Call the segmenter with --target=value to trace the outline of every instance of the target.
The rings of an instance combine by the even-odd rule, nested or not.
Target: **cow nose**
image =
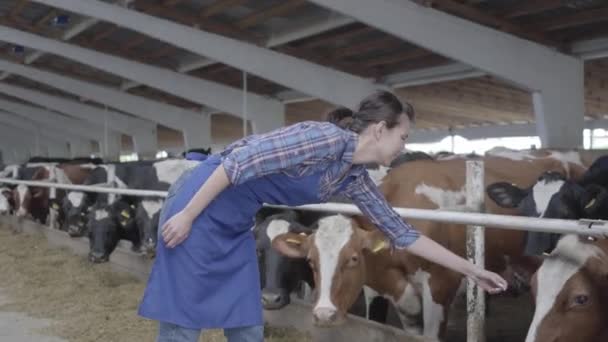
[[[108,261],[108,257],[102,253],[96,252],[92,252],[89,254],[89,258],[91,262],[96,263],[100,263]]]
[[[26,211],[20,208],[17,212],[17,214],[16,212],[17,217],[25,217],[27,213],[26,212]]]
[[[80,227],[79,227],[75,225],[70,225],[68,228],[68,234],[73,237],[80,236]]]
[[[280,302],[281,300],[281,296],[280,294],[272,293],[264,293],[262,296],[265,304],[275,304]]]
[[[313,315],[316,321],[320,323],[330,323],[334,322],[337,316],[337,312],[335,309],[324,307],[318,307],[320,308],[315,308],[313,312]]]

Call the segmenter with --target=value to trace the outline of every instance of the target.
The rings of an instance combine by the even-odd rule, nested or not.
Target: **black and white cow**
[[[102,262],[107,261],[113,249],[102,250],[106,245],[111,247],[116,239],[126,238],[132,241],[134,247],[139,248],[143,242],[144,252],[155,251],[158,218],[163,202],[156,198],[145,198],[129,196],[102,196],[98,195],[94,205],[89,211],[87,225],[92,246],[96,246],[96,251],[91,251],[90,260],[94,262]],[[168,159],[160,161],[145,161],[105,165],[95,170],[101,173],[106,182],[118,188],[124,188],[150,190],[168,190],[169,186],[184,172],[196,166],[199,162],[180,159]],[[106,223],[115,223],[124,230],[105,229],[99,221]],[[133,230],[137,232],[138,240],[131,240],[132,235],[126,233]],[[116,207],[116,202],[121,203],[119,211]]]
[[[486,190],[490,198],[500,206],[507,208],[517,208],[523,216],[562,219],[608,219],[608,191],[605,186],[608,182],[608,158],[602,157],[595,162],[592,166],[583,176],[581,181],[577,182],[566,180],[562,174],[554,172],[547,172],[541,175],[538,180],[532,187],[524,189],[510,183],[500,182],[489,185]],[[529,232],[526,247],[526,254],[537,255],[553,250],[561,236],[556,234]]]
[[[13,191],[11,188],[7,187],[0,187],[0,215],[8,215],[13,213],[14,205],[13,195]]]
[[[133,251],[137,251],[140,249],[141,241],[137,228],[133,219],[134,215],[134,210],[131,204],[121,199],[118,199],[109,204],[101,200],[93,205],[88,212],[87,217],[89,245],[89,261],[96,263],[107,262],[111,253],[115,250],[120,240],[127,240],[131,242]]]

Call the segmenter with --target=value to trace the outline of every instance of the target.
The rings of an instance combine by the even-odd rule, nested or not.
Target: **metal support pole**
[[[248,117],[247,113],[248,109],[247,96],[247,72],[243,71],[243,109],[242,113],[243,127],[243,137],[247,136],[247,117]]]
[[[471,279],[467,279],[467,342],[485,342],[485,295],[483,289],[475,284]],[[482,212],[484,211],[484,163],[481,161],[466,161],[466,205],[471,208],[475,208]],[[482,268],[485,268],[485,244],[484,227],[477,225],[468,225],[466,232],[466,249],[467,259]]]

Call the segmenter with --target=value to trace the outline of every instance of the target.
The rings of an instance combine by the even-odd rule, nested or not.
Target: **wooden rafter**
[[[503,31],[507,32],[550,46],[558,46],[558,44],[547,37],[541,32],[533,31],[529,29],[521,27],[507,20],[491,14],[486,13],[474,7],[457,2],[453,0],[432,0],[432,6],[443,11],[449,12],[473,21],[486,25],[497,28]]]
[[[144,58],[150,59],[154,59],[159,58],[175,53],[178,49],[176,47],[167,44],[167,45],[157,50],[144,55]]]
[[[562,7],[563,5],[562,1],[548,0],[528,0],[522,3],[516,3],[512,8],[500,14],[502,17],[510,19],[539,13],[550,10]]]
[[[145,35],[141,34],[137,34],[137,36],[133,39],[121,45],[120,50],[125,51],[129,50],[142,44],[146,41],[149,40],[149,37]]]
[[[450,63],[454,62],[449,59],[439,55],[429,54],[425,56],[412,59],[406,60],[392,64],[384,65],[380,65],[376,68],[384,75],[386,75],[398,72],[405,72],[414,70],[422,68],[426,68],[450,64]]]
[[[391,36],[387,36],[382,38],[369,41],[360,42],[338,50],[334,53],[332,55],[333,58],[342,58],[360,54],[368,52],[375,50],[388,48],[393,46],[397,46],[404,43]]]
[[[540,30],[547,31],[552,31],[574,27],[589,24],[608,21],[608,8],[600,8],[596,9],[588,10],[568,15],[560,16],[536,23],[536,27]]]
[[[332,58],[327,56],[323,56],[305,49],[286,46],[282,46],[277,49],[278,51],[286,53],[295,57],[310,61],[311,62],[335,68],[345,72],[364,77],[379,77],[376,73],[370,69],[358,63],[353,63],[342,60]]]
[[[242,5],[249,0],[218,0],[213,3],[207,6],[202,9],[199,16],[202,18],[206,18],[211,17],[220,13],[229,8],[238,6]]]
[[[406,51],[402,51],[375,58],[368,61],[363,62],[364,65],[368,67],[375,67],[381,65],[386,65],[401,62],[427,56],[432,54],[425,49],[414,48]]]
[[[16,4],[11,10],[8,14],[8,17],[14,18],[19,16],[21,12],[26,6],[29,2],[29,0],[19,0]]]
[[[182,2],[184,1],[182,0],[163,0],[162,5],[168,7],[173,7],[177,5]]]
[[[45,15],[34,23],[34,26],[37,27],[41,27],[47,23],[50,20],[55,17],[56,17],[58,12],[55,10],[52,10],[48,11],[46,15]]]
[[[92,42],[96,42],[106,38],[118,30],[119,28],[117,25],[111,24],[104,30],[102,30],[93,36],[91,40]]]
[[[221,22],[208,18],[202,20],[197,15],[193,15],[176,9],[172,9],[149,2],[138,3],[138,9],[148,14],[167,18],[185,25],[198,27],[203,30],[256,44],[260,44],[263,42],[263,38],[255,34],[239,28],[231,24]]]
[[[300,46],[302,47],[309,48],[313,48],[328,44],[339,40],[343,40],[350,39],[362,34],[368,33],[374,31],[374,29],[368,26],[363,26],[338,33],[330,34],[323,36],[325,37],[316,38]]]
[[[237,22],[237,26],[242,29],[253,26],[257,24],[275,16],[283,15],[293,11],[306,3],[306,0],[288,0],[286,1],[282,1],[280,4],[265,8],[259,11],[256,11],[248,15]]]

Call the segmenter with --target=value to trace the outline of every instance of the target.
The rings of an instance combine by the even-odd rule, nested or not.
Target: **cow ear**
[[[282,234],[275,237],[272,241],[272,247],[280,253],[288,257],[295,258],[304,258],[308,255],[310,243],[309,242],[311,237],[302,235],[289,232],[289,233]]]
[[[581,204],[584,213],[584,217],[589,218],[596,218],[600,215],[604,215],[603,210],[608,204],[608,190],[601,186],[593,184],[586,187],[584,193],[581,197]]]
[[[369,231],[365,231],[361,230],[360,233],[362,234],[363,244],[363,248],[375,254],[381,252],[381,251],[390,249],[390,243],[384,235],[380,232],[376,230]]]
[[[516,208],[521,202],[528,194],[527,190],[517,187],[516,185],[505,182],[498,182],[489,185],[486,189],[486,192],[490,198],[499,206],[505,208]]]

